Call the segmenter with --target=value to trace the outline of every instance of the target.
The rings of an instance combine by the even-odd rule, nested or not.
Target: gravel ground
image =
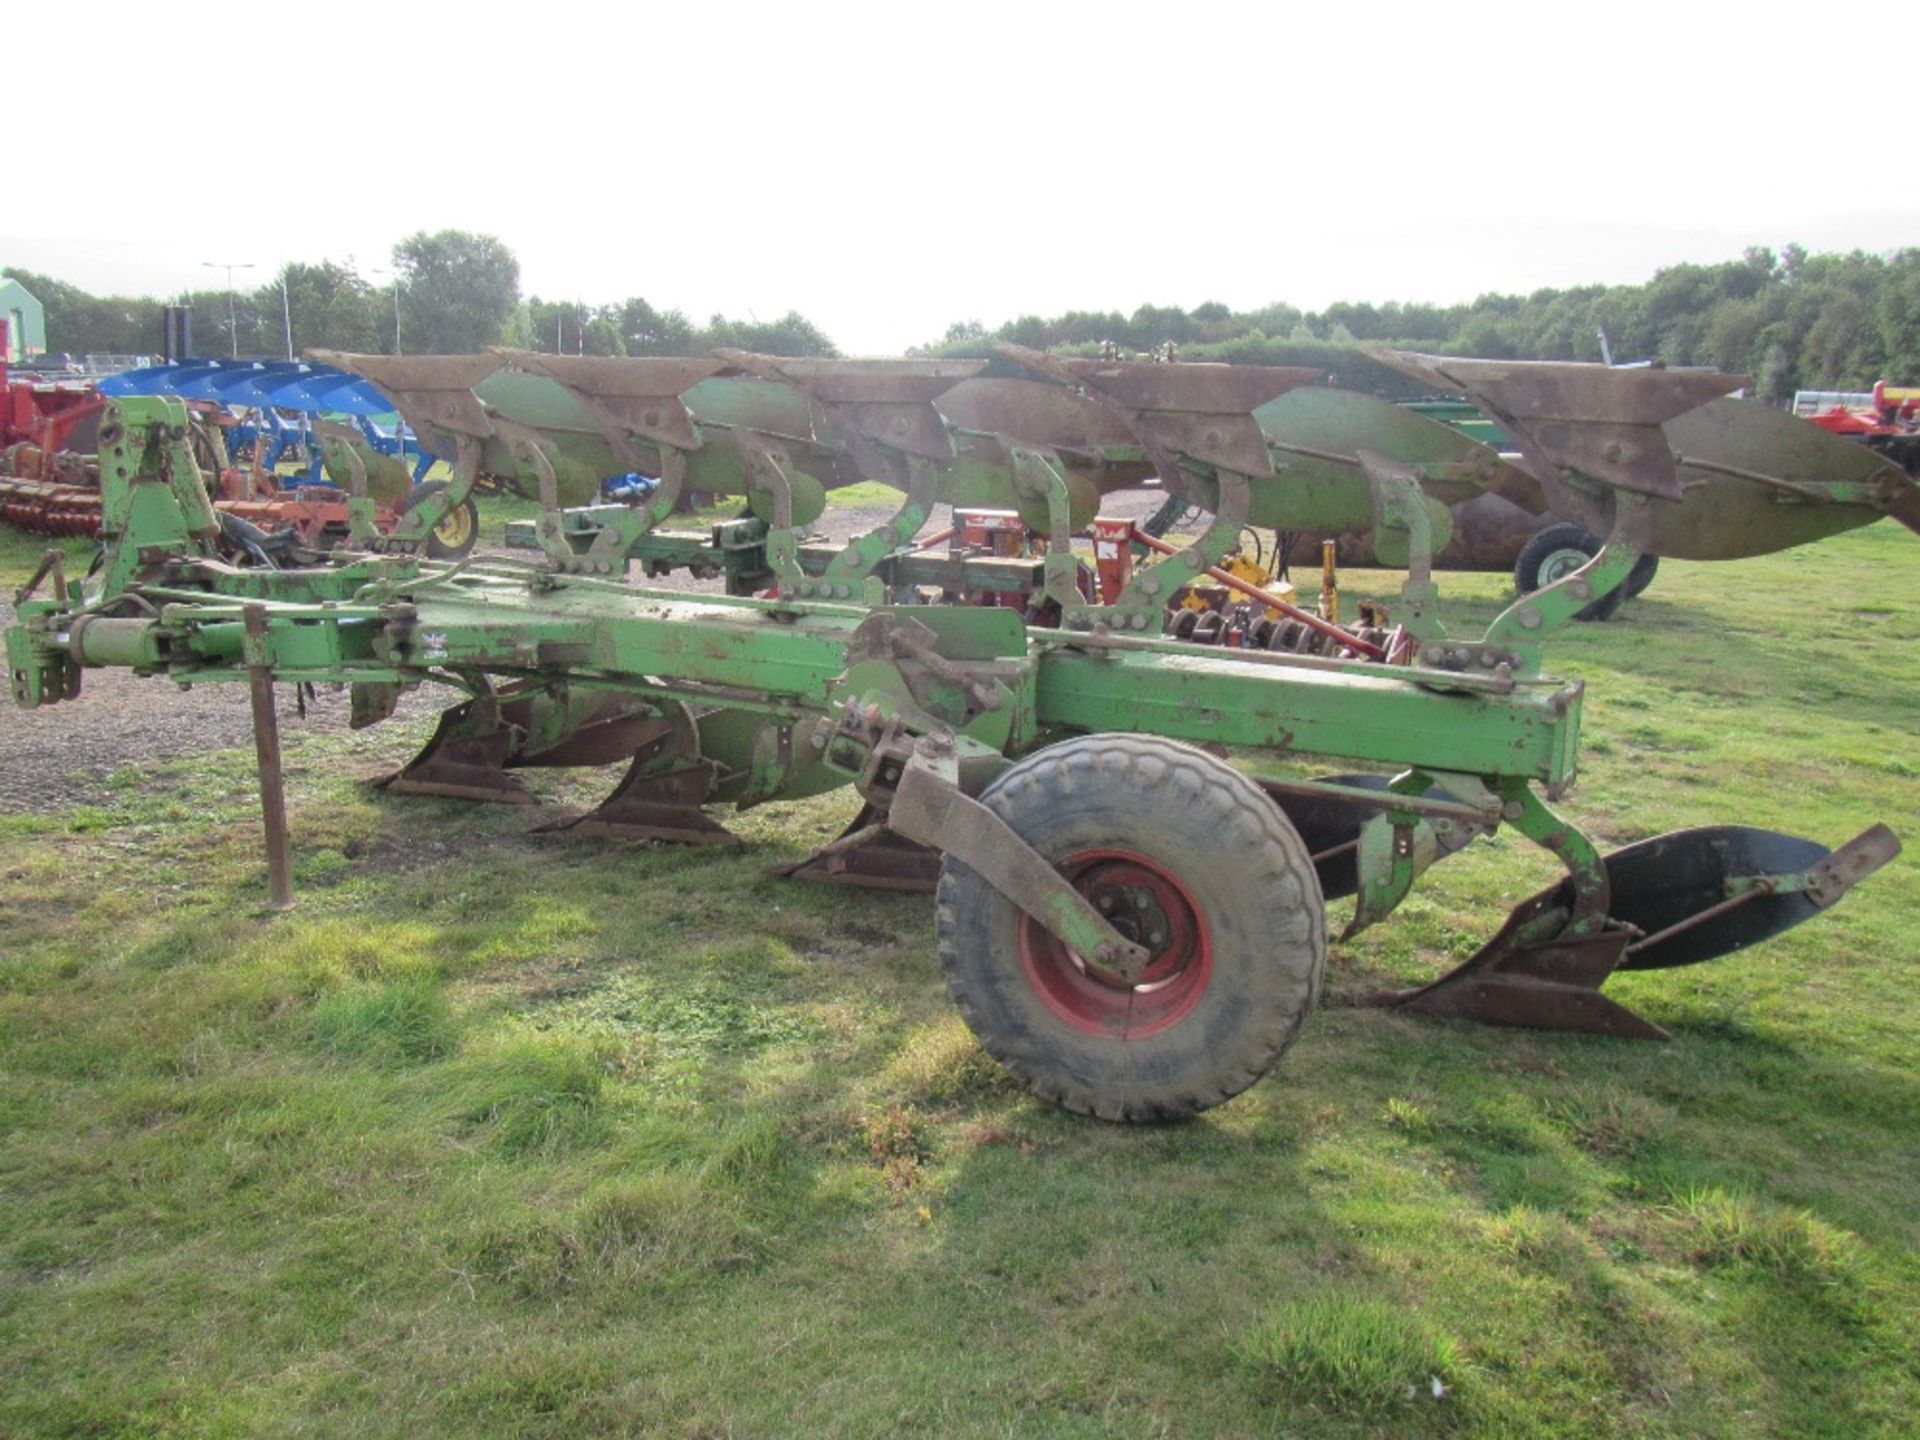
[[[252,730],[246,686],[235,683],[205,683],[188,690],[158,678],[140,678],[121,668],[86,670],[79,700],[28,712],[0,702],[0,813],[55,812],[108,799],[107,778],[124,767],[213,751],[251,747]],[[308,701],[305,719],[297,714],[293,691],[285,685],[276,688],[284,736],[348,730],[348,691],[323,687]],[[887,508],[828,508],[814,529],[827,538],[844,541],[872,528],[893,513]],[[403,697],[396,718],[430,715],[458,698],[445,687],[426,685]],[[1160,504],[1156,491],[1110,496],[1104,512],[1143,518]],[[699,582],[681,574],[654,584],[701,593],[719,593],[720,580]],[[934,533],[950,524],[950,510],[938,506],[923,533]],[[12,606],[0,595],[0,629],[12,623]]]
[[[161,678],[142,678],[123,668],[87,669],[79,700],[29,711],[0,702],[0,813],[55,812],[106,800],[112,794],[106,779],[123,768],[205,752],[252,747],[252,729],[247,686],[235,683],[205,683],[187,690]],[[299,716],[291,686],[275,687],[283,734],[339,732],[350,728],[347,690],[322,687],[308,700],[304,719]],[[425,686],[403,698],[398,716],[430,714],[453,700],[452,692]],[[0,597],[0,628],[12,622],[12,606]]]

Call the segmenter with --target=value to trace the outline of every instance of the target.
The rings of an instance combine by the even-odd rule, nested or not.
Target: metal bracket
[[[456,458],[453,477],[447,489],[431,496],[405,513],[393,530],[372,540],[369,548],[378,553],[412,554],[419,550],[444,519],[468,500],[477,481],[482,459],[482,440],[468,435],[458,435],[456,439]]]
[[[964,795],[958,786],[950,739],[942,757],[932,736],[915,747],[899,773],[887,813],[887,826],[905,837],[941,851],[968,867],[1092,965],[1132,985],[1153,959],[1150,950],[1127,940],[1104,916],[1017,833],[985,805]]]
[[[1390,914],[1409,894],[1413,884],[1426,869],[1475,835],[1496,829],[1501,815],[1497,799],[1480,787],[1491,807],[1433,800],[1435,777],[1417,768],[1396,775],[1385,792],[1374,792],[1371,798],[1381,811],[1362,823],[1356,846],[1357,899],[1354,914],[1340,937],[1343,943]],[[1449,827],[1444,843],[1435,822]],[[1452,833],[1455,824],[1463,827],[1458,834]]]
[[[783,598],[797,598],[809,587],[798,561],[798,538],[793,525],[793,492],[789,471],[793,462],[784,448],[774,438],[739,429],[734,436],[753,486],[764,489],[771,495],[773,514],[766,518],[769,528],[764,542],[767,567],[774,573]]]
[[[64,553],[56,548],[51,548],[44,553],[40,562],[26,583],[14,592],[13,603],[16,607],[30,599],[41,583],[51,576],[53,583],[53,593],[56,601],[63,604],[69,599],[64,572]]]
[[[1884,824],[1876,824],[1836,849],[1806,872],[1803,891],[1813,903],[1824,909],[1834,904],[1855,885],[1887,864],[1901,853],[1901,844],[1894,832]]]
[[[495,432],[517,458],[534,470],[541,513],[535,524],[535,534],[542,551],[556,568],[568,568],[575,557],[559,503],[557,474],[549,451],[550,443],[535,429],[494,416]]]
[[[1451,536],[1436,536],[1433,515],[1429,512],[1417,470],[1374,452],[1360,448],[1355,454],[1372,488],[1376,519],[1375,546],[1379,553],[1382,535],[1396,530],[1405,533],[1407,546],[1406,577],[1401,590],[1400,622],[1407,632],[1420,642],[1443,639],[1446,632],[1437,615],[1439,591],[1432,578],[1433,557]]]
[[[1647,528],[1647,499],[1638,495],[1623,495],[1619,501],[1614,525],[1600,552],[1583,566],[1544,588],[1519,598],[1489,624],[1480,641],[1463,643],[1453,646],[1463,663],[1470,663],[1484,652],[1497,652],[1516,674],[1540,673],[1540,641],[1573,621],[1584,608],[1625,584],[1645,552],[1641,538]]]
[[[819,583],[826,595],[834,593],[830,587],[842,583],[864,584],[883,561],[898,548],[910,544],[931,513],[938,492],[939,472],[931,462],[918,456],[907,460],[907,480],[904,499],[898,511],[885,523],[848,543],[830,562]],[[806,596],[814,587],[805,584],[799,594]],[[869,603],[878,603],[883,597],[869,597]]]
[[[1217,566],[1239,541],[1251,507],[1251,483],[1246,473],[1221,468],[1217,473],[1219,497],[1212,524],[1184,549],[1173,551],[1154,565],[1141,568],[1112,605],[1077,605],[1062,622],[1070,628],[1091,628],[1103,620],[1115,629],[1158,632],[1160,615],[1169,597]]]
[[[874,628],[883,636],[886,647],[895,657],[915,660],[940,679],[959,688],[966,694],[971,705],[977,712],[998,710],[1003,702],[1003,688],[997,684],[968,672],[939,652],[937,635],[929,628],[912,619],[881,614],[864,623],[862,627],[883,621]]]
[[[1047,553],[1043,564],[1043,593],[1060,607],[1062,625],[1071,628],[1090,628],[1091,621],[1083,619],[1081,612],[1091,608],[1078,590],[1078,568],[1072,553],[1071,493],[1058,456],[999,437],[1007,453],[1017,493],[1043,501],[1048,517]]]
[[[624,572],[628,555],[637,541],[665,521],[679,503],[687,472],[687,453],[661,441],[658,446],[658,482],[644,504],[613,509],[609,520],[584,553],[566,563],[574,571],[607,573]],[[634,465],[639,455],[623,440],[615,449],[620,458]]]
[[[1524,780],[1512,779],[1500,786],[1506,801],[1506,818],[1520,833],[1551,852],[1568,869],[1573,898],[1560,936],[1565,939],[1594,932],[1605,926],[1612,898],[1611,884],[1603,857],[1590,839],[1575,826],[1555,814]]]
[[[375,507],[369,495],[367,469],[355,443],[360,437],[352,428],[335,421],[317,418],[313,422],[314,432],[329,460],[337,460],[347,476],[348,547],[358,549],[369,548],[379,534]]]

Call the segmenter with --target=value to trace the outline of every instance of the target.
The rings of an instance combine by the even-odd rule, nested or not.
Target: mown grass
[[[1485,1029],[1351,1008],[1361,991],[1429,975],[1466,953],[1552,870],[1508,836],[1438,866],[1396,917],[1336,952],[1328,1003],[1270,1079],[1192,1124],[1132,1131],[1070,1119],[1029,1098],[978,1051],[943,996],[925,898],[800,887],[766,873],[845,823],[845,796],[737,817],[750,848],[726,855],[529,835],[527,811],[386,795],[356,783],[424,738],[422,721],[343,738],[288,734],[299,908],[267,914],[246,754],[127,768],[96,807],[0,820],[0,1430],[23,1435],[1207,1434],[1910,1435],[1920,1406],[1916,871],[1903,858],[1817,922],[1718,965],[1617,978],[1610,990],[1675,1033],[1666,1046]],[[1920,835],[1920,580],[1910,539],[1886,527],[1741,566],[1674,565],[1621,620],[1562,640],[1556,668],[1588,680],[1586,776],[1565,809],[1609,843],[1729,819],[1840,841],[1876,817]],[[553,805],[581,805],[612,777],[535,775]],[[1497,577],[1446,577],[1476,616],[1498,603]],[[11,584],[39,550],[0,544]]]

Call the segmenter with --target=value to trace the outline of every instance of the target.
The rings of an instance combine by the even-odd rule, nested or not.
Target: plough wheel
[[[474,550],[478,535],[479,526],[477,508],[471,495],[458,506],[453,508],[428,535],[424,549],[429,558],[445,560],[462,560]],[[448,490],[448,483],[441,481],[430,481],[419,486],[410,495],[406,509],[412,510],[432,496]]]
[[[1123,932],[1155,953],[1143,977],[1131,986],[1088,965],[962,862],[946,859],[937,895],[938,947],[951,994],[982,1046],[1031,1089],[1072,1111],[1126,1121],[1172,1120],[1217,1105],[1250,1086],[1278,1061],[1314,1005],[1325,973],[1325,912],[1316,873],[1303,843],[1279,809],[1245,775],[1189,745],[1153,737],[1103,735],[1079,738],[1046,749],[1011,768],[983,793],[981,801],[1081,889]]]
[[[1564,522],[1545,527],[1530,538],[1520,552],[1515,565],[1515,586],[1521,594],[1530,594],[1572,573],[1598,554],[1604,542],[1578,524]],[[1576,617],[1582,621],[1603,621],[1612,617],[1626,600],[1637,596],[1651,584],[1658,566],[1658,558],[1650,555],[1641,557],[1622,586],[1581,610]]]

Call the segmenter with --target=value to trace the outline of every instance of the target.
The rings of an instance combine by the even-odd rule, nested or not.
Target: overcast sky
[[[1240,310],[1282,299],[1312,310],[1339,299],[1463,301],[1483,292],[1644,280],[1665,263],[1734,259],[1749,244],[1883,251],[1920,243],[1920,180],[1907,84],[1873,55],[1876,24],[1898,50],[1899,25],[1865,11],[1744,4],[1045,4],[809,4],[361,6],[12,6],[6,24],[13,164],[0,207],[0,259],[98,290],[164,294],[222,283],[202,262],[253,261],[236,283],[259,283],[287,260],[354,259],[367,271],[413,230],[458,227],[499,235],[521,259],[523,293],[604,303],[637,294],[694,316],[807,314],[850,354],[893,354],[961,320],[1218,300]]]

